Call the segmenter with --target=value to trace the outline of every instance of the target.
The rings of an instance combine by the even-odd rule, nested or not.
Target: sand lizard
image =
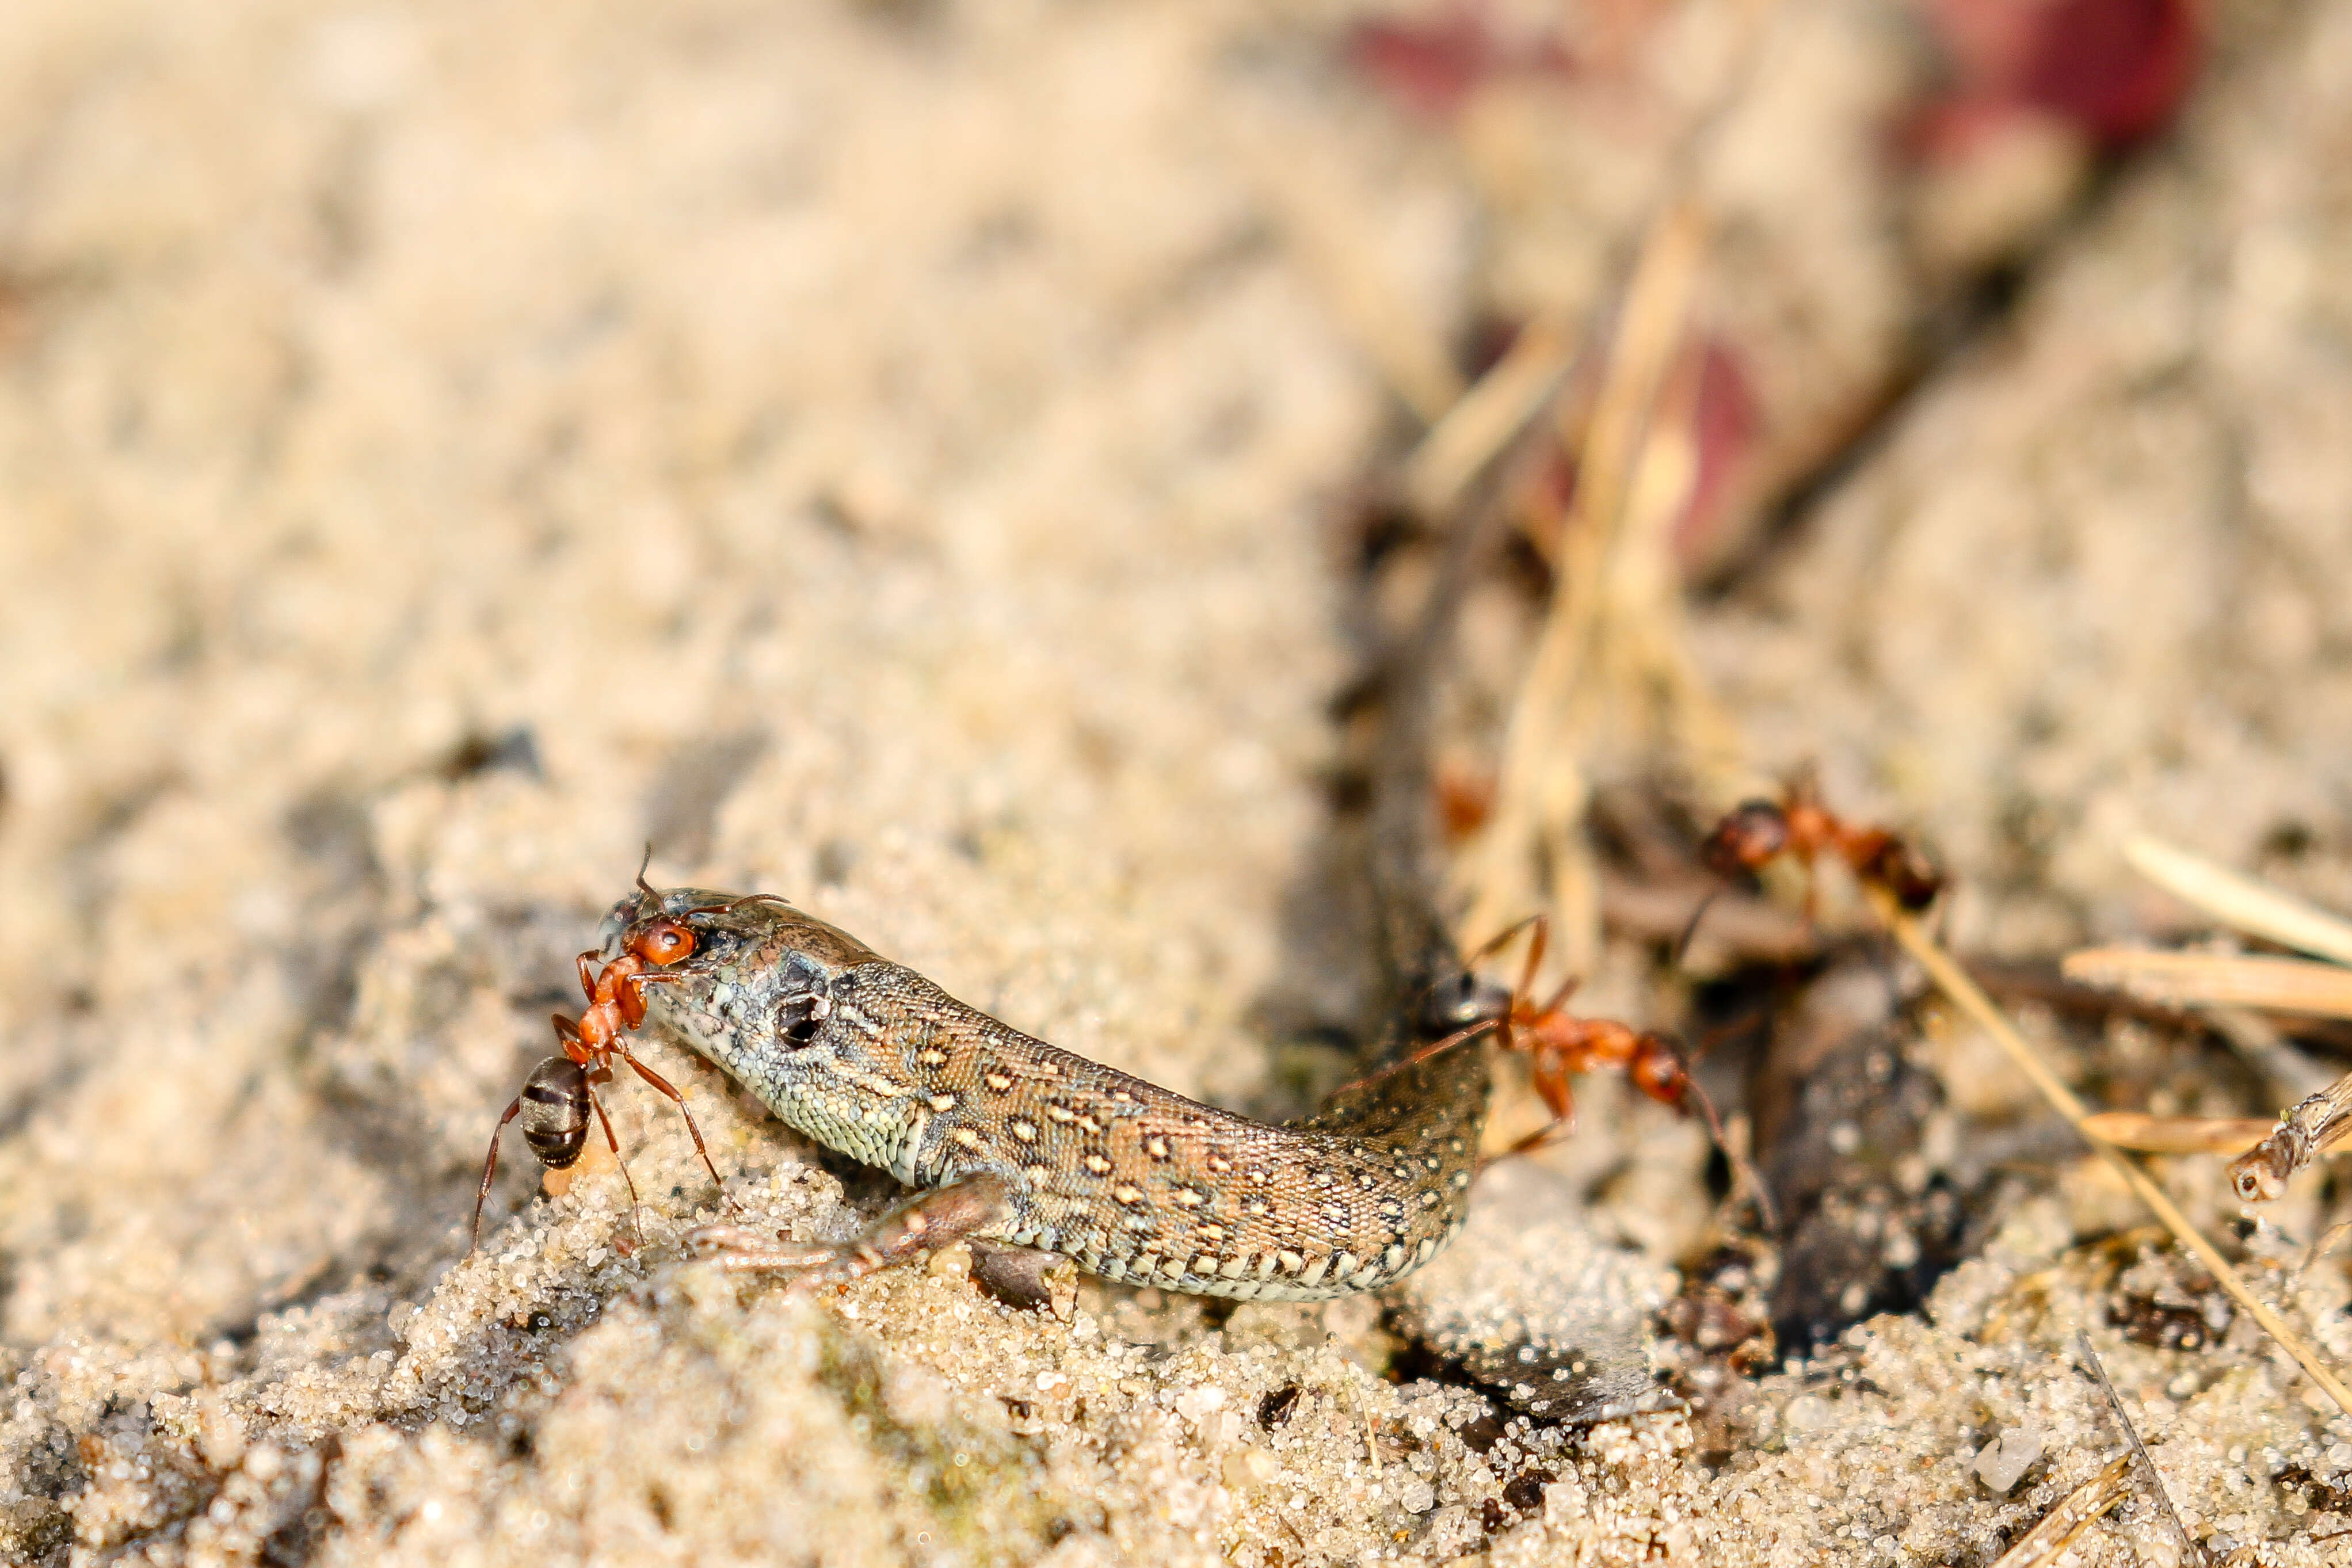
[[[636,920],[678,918],[697,936],[696,952],[647,988],[649,1017],[730,1073],[801,1133],[923,1190],[849,1245],[792,1247],[714,1227],[698,1239],[731,1268],[810,1268],[810,1281],[854,1277],[969,1237],[1065,1254],[1101,1277],[1185,1291],[1249,1298],[1323,1298],[1382,1286],[1428,1260],[1461,1224],[1486,1109],[1486,1067],[1475,1040],[1350,1087],[1308,1121],[1278,1127],[1202,1103],[1020,1033],[782,900],[680,890],[621,904],[609,926],[616,937]],[[1435,1039],[1496,1009],[1493,990],[1467,980],[1432,996],[1423,1032]]]

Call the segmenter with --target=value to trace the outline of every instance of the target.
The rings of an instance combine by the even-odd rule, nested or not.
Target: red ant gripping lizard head
[[[613,1081],[612,1060],[616,1056],[649,1085],[678,1106],[698,1155],[724,1195],[724,1186],[680,1092],[630,1051],[625,1035],[646,1021],[646,986],[672,977],[663,972],[694,954],[698,940],[684,921],[694,915],[722,912],[728,905],[710,905],[667,915],[659,894],[646,882],[642,865],[635,883],[651,913],[635,918],[621,934],[622,955],[596,969],[597,951],[584,951],[576,956],[578,977],[589,1004],[577,1022],[558,1012],[551,1018],[563,1054],[539,1062],[495,1127],[477,1197],[469,1250],[478,1244],[481,1214],[497,1169],[499,1139],[509,1123],[522,1115],[526,1142],[548,1169],[569,1169],[584,1150],[589,1112],[593,1112],[628,1185],[634,1218],[636,1193],[608,1118],[595,1093],[595,1085]]]
[[[1548,943],[1548,920],[1538,915],[1507,930],[1469,956],[1464,967],[1473,969],[1525,929],[1533,927],[1523,971],[1507,1003],[1382,1070],[1391,1072],[1471,1042],[1490,1030],[1505,1052],[1524,1052],[1530,1060],[1530,1083],[1551,1114],[1549,1122],[1492,1157],[1497,1159],[1530,1153],[1567,1134],[1574,1124],[1572,1080],[1575,1074],[1616,1067],[1645,1095],[1681,1113],[1697,1113],[1707,1124],[1716,1143],[1749,1186],[1768,1230],[1778,1223],[1763,1180],[1728,1142],[1718,1113],[1689,1072],[1681,1046],[1670,1036],[1653,1030],[1637,1030],[1618,1020],[1579,1017],[1565,1010],[1577,982],[1566,982],[1549,1000],[1538,1005],[1531,989]]]
[[[1768,1185],[1728,1137],[1715,1105],[1690,1073],[1684,1047],[1671,1036],[1654,1030],[1637,1030],[1616,1019],[1575,1018],[1564,1009],[1577,982],[1568,980],[1544,1006],[1534,1006],[1529,988],[1541,960],[1548,928],[1538,916],[1526,967],[1507,1016],[1496,1026],[1504,1050],[1525,1050],[1531,1059],[1530,1082],[1551,1113],[1551,1121],[1504,1151],[1507,1155],[1533,1151],[1564,1135],[1573,1124],[1572,1075],[1604,1068],[1620,1067],[1632,1085],[1654,1100],[1685,1114],[1696,1113],[1706,1122],[1712,1138],[1750,1195],[1766,1231],[1778,1230],[1778,1219]]]

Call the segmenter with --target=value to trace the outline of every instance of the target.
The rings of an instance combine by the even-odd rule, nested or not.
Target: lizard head
[[[861,992],[871,992],[898,969],[851,936],[772,895],[733,896],[699,888],[637,893],[607,915],[603,936],[608,955],[625,950],[631,933],[656,920],[677,920],[695,936],[694,950],[679,962],[646,976],[649,1016],[728,1072],[802,1132],[868,1163],[889,1166],[903,1123],[881,1113],[909,1091],[905,1065],[875,1026]]]

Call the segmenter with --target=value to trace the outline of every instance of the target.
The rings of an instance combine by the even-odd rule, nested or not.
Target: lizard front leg
[[[883,1269],[916,1260],[963,1240],[1005,1217],[1010,1191],[1004,1177],[982,1173],[918,1195],[881,1217],[856,1240],[838,1244],[780,1245],[753,1231],[729,1226],[701,1227],[688,1237],[688,1247],[730,1272],[785,1269],[803,1270],[788,1289],[802,1293],[825,1283],[848,1282]]]

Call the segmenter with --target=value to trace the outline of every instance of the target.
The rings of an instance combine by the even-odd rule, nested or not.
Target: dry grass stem
[[[2217,922],[2253,936],[2347,964],[2352,964],[2352,923],[2150,836],[2139,835],[2128,840],[2122,849],[2126,861],[2145,877]]]
[[[1562,408],[1560,438],[1577,455],[1575,487],[1553,559],[1557,574],[1553,601],[1508,721],[1494,809],[1479,838],[1461,858],[1458,879],[1470,902],[1463,933],[1475,943],[1536,906],[1551,914],[1559,968],[1587,974],[1600,955],[1601,895],[1598,865],[1584,831],[1593,764],[1612,758],[1677,756],[1701,796],[1727,805],[1748,787],[1737,726],[1717,702],[1692,657],[1673,534],[1695,490],[1701,463],[1695,424],[1698,381],[1685,350],[1710,235],[1700,191],[1708,157],[1762,66],[1763,40],[1778,0],[1748,0],[1708,106],[1690,121],[1664,182],[1659,208],[1637,251],[1591,410]]]
[[[2041,1521],[1998,1559],[1993,1568],[2048,1568],[2092,1522],[2113,1508],[2127,1492],[2126,1478],[2132,1461],[2130,1455],[2123,1453],[2060,1500]]]
[[[2167,951],[2127,947],[2102,947],[2072,952],[2062,963],[2062,974],[2069,980],[2121,992],[2143,1001],[2176,1007],[2241,1006],[2336,1019],[2352,1019],[2352,970],[2334,964],[2284,957]]]
[[[2210,1561],[2200,1543],[2190,1535],[2126,1409],[2086,1333],[2077,1330],[2076,1344],[2128,1442],[2130,1450],[2144,1472],[2144,1479],[2171,1521],[2184,1548],[2188,1563],[2201,1568]]]
[[[1873,887],[1868,894],[1883,922],[1907,953],[1922,966],[1938,988],[1995,1040],[2042,1092],[2182,1244],[2192,1251],[2227,1292],[2261,1324],[2347,1415],[2352,1415],[2352,1391],[2275,1311],[2255,1295],[2231,1262],[2203,1236],[2157,1184],[2123,1152],[2087,1127],[2090,1113],[1961,967],[1885,890]]]
[[[1437,421],[1410,455],[1405,467],[1406,490],[1413,505],[1424,517],[1437,517],[1448,512],[1479,472],[1538,415],[1556,393],[1574,355],[1575,339],[1564,323],[1547,318],[1530,321],[1520,330],[1508,351]]]
[[[2257,1037],[2272,1031],[2238,1008],[2255,1008],[2327,1018],[2352,1018],[2352,923],[2149,837],[2127,841],[2125,855],[2143,874],[2217,921],[2248,934],[2338,960],[2329,964],[2282,958],[2107,948],[2071,954],[2062,967],[2066,977],[2117,989],[2145,1000],[2206,1007],[2242,1049],[2250,1027]],[[2352,1073],[2308,1093],[2228,1167],[2232,1191],[2244,1203],[2264,1202],[2281,1197],[2293,1176],[2315,1159],[2352,1136]],[[2274,1037],[2254,1040],[2275,1076],[2295,1075],[2300,1058]]]
[[[1580,830],[1589,795],[1580,741],[1591,741],[1596,695],[1580,689],[1608,605],[1608,568],[1643,468],[1644,453],[1684,332],[1705,252],[1706,226],[1695,203],[1684,200],[1663,214],[1646,236],[1628,287],[1600,391],[1579,447],[1576,490],[1563,534],[1553,601],[1509,718],[1494,813],[1465,862],[1474,900],[1465,932],[1473,942],[1518,918],[1529,901],[1528,867],[1539,862],[1551,869],[1549,907],[1559,949],[1571,973],[1589,968],[1598,950],[1599,881]],[[1643,497],[1654,504],[1659,487],[1652,477]]]
[[[2257,1118],[2168,1116],[2129,1111],[2095,1113],[2084,1120],[2086,1132],[2123,1149],[2158,1155],[2240,1154],[2250,1149],[2278,1125],[2277,1121]]]

